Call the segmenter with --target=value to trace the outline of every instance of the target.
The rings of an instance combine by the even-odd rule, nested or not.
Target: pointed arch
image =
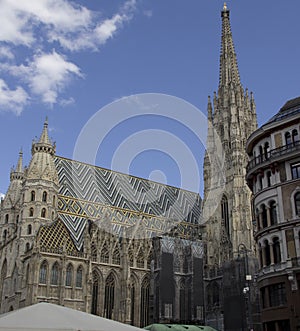
[[[228,200],[226,196],[227,195],[223,195],[221,201],[221,215],[222,221],[224,225],[226,232],[227,235],[230,236],[230,231],[229,214]]]
[[[144,268],[144,255],[142,247],[140,247],[138,253],[137,257],[136,262],[138,268]]]
[[[130,277],[130,283],[129,287],[130,293],[129,292],[130,298],[130,323],[131,325],[135,325],[135,319],[136,301],[136,290],[137,284],[136,277],[132,274]]]
[[[59,281],[59,267],[58,262],[55,262],[52,267],[51,271],[50,284],[53,285],[58,285]]]
[[[150,294],[150,280],[148,276],[145,276],[141,284],[141,292],[140,311],[140,327],[145,327],[143,326],[149,325],[149,314]]]
[[[83,267],[81,265],[77,268],[76,275],[76,287],[81,288],[82,288],[83,278]]]
[[[65,286],[72,286],[73,274],[73,265],[70,263],[69,263],[66,269],[66,273]]]
[[[112,264],[120,265],[120,251],[118,246],[117,244],[113,252],[112,259]]]
[[[45,259],[41,264],[40,266],[39,281],[40,284],[46,284],[47,282],[48,265],[47,261]]]
[[[107,244],[105,243],[102,248],[101,251],[100,258],[100,262],[105,263],[109,263],[109,251],[107,247]]]
[[[104,307],[104,317],[109,319],[113,319],[115,300],[114,301],[115,292],[115,282],[116,284],[115,278],[113,273],[111,272],[106,279],[105,284],[105,288]]]
[[[95,270],[93,270],[92,275],[92,298],[91,309],[91,313],[95,315],[99,315],[99,306],[98,308],[99,301],[100,283],[100,278],[99,273]]]

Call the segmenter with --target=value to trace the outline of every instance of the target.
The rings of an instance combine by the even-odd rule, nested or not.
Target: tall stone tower
[[[251,205],[251,193],[246,183],[245,176],[245,171],[247,163],[247,156],[245,150],[245,143],[250,134],[257,128],[256,111],[253,94],[244,89],[241,83],[231,30],[229,12],[225,3],[221,13],[222,21],[222,29],[219,84],[218,93],[214,92],[213,102],[208,98],[208,124],[207,147],[204,163],[204,215],[207,226],[207,264],[217,266],[236,257],[240,248],[251,250],[253,245],[252,234]]]

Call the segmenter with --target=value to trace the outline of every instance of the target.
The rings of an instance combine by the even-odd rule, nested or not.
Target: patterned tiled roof
[[[64,158],[56,155],[55,162],[60,184],[59,197],[59,215],[62,220],[69,230],[78,250],[82,247],[84,229],[87,221],[92,220],[106,228],[110,226],[110,230],[119,235],[133,227],[142,224],[145,237],[151,237],[169,232],[175,226],[183,237],[192,231],[193,225],[198,224],[200,218],[201,202],[199,194],[181,189],[125,174]]]

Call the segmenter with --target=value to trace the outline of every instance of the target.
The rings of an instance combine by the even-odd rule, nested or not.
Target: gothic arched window
[[[53,285],[58,285],[59,271],[59,267],[57,262],[56,261],[52,267],[51,271],[51,275],[50,284]]]
[[[80,266],[79,266],[76,273],[76,287],[80,288],[82,287],[83,271],[82,267]]]
[[[140,248],[138,253],[137,260],[137,267],[140,268],[144,268],[144,256],[141,248]]]
[[[30,249],[30,243],[26,243],[26,248],[25,249],[27,253]]]
[[[131,325],[134,325],[135,315],[135,282],[133,277],[131,275],[130,286],[130,294],[131,304],[130,315]]]
[[[97,272],[95,271],[93,271],[92,276],[92,300],[91,309],[91,313],[97,315],[98,313],[98,300],[100,281],[99,276]]]
[[[29,210],[29,217],[33,217],[34,213],[34,209],[31,207]]]
[[[6,214],[5,217],[5,223],[7,224],[9,220],[9,214]]]
[[[112,259],[112,263],[118,265],[120,265],[120,253],[118,247],[116,247],[113,253]]]
[[[43,261],[43,262],[40,267],[39,282],[41,284],[46,284],[47,280],[47,275],[48,265],[46,261]]]
[[[221,213],[222,221],[225,227],[227,235],[229,236],[230,234],[229,215],[228,202],[228,200],[227,198],[224,194],[221,201]]]
[[[114,305],[115,284],[115,280],[113,274],[110,274],[107,278],[105,284],[105,291],[104,306],[104,310],[105,314],[104,317],[110,319],[113,317]]]
[[[140,312],[140,327],[143,327],[149,325],[149,313],[150,293],[150,282],[148,277],[145,277],[142,283],[141,290]]]
[[[300,214],[300,192],[297,192],[294,197],[295,209],[296,215],[299,216]]]
[[[42,196],[42,200],[43,202],[47,202],[47,193],[48,192],[44,191]]]
[[[107,263],[109,262],[109,252],[105,244],[101,251],[100,260],[100,262]]]
[[[66,286],[70,286],[72,285],[73,271],[73,267],[70,263],[67,267],[66,272],[66,279],[65,284]]]
[[[30,235],[32,234],[32,226],[30,223],[27,227],[27,234]]]

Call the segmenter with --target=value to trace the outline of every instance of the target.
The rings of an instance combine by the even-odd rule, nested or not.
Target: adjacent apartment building
[[[276,115],[251,135],[246,146],[250,160],[247,169],[247,181],[253,193],[254,235],[259,263],[259,269],[257,280],[261,298],[262,322],[264,331],[289,331],[300,330],[300,224],[300,96],[287,102]]]

